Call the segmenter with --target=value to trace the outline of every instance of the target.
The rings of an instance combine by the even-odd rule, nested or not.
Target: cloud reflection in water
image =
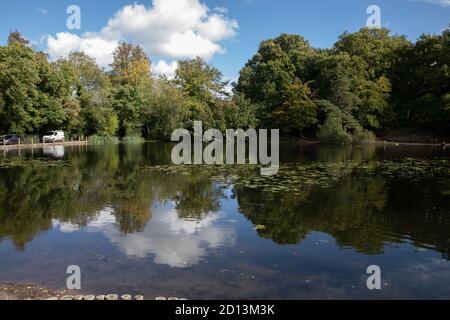
[[[179,218],[174,202],[170,204],[152,209],[152,217],[142,232],[123,235],[117,227],[113,208],[106,208],[98,212],[96,217],[82,231],[102,233],[125,254],[130,257],[143,258],[153,254],[155,263],[177,268],[187,268],[198,264],[204,257],[208,256],[208,250],[217,249],[227,246],[234,246],[236,241],[235,229],[220,226],[219,221],[224,215],[220,212],[210,214],[199,221]],[[59,223],[56,219],[53,223],[61,232],[68,233],[81,230],[79,226],[69,223]]]

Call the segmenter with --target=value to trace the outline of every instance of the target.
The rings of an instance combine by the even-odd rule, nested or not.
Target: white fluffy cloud
[[[178,65],[177,61],[172,61],[171,63],[167,63],[167,62],[163,60],[159,60],[155,65],[154,63],[152,68],[154,73],[157,74],[165,75],[168,79],[173,79],[175,76],[175,72],[178,66]]]
[[[82,50],[95,57],[100,65],[107,66],[112,60],[112,53],[120,40],[130,41],[141,45],[149,56],[171,61],[184,58],[192,58],[196,56],[208,59],[219,53],[226,52],[220,42],[235,36],[239,26],[236,20],[228,18],[224,8],[212,10],[198,0],[154,0],[151,7],[139,4],[126,5],[115,14],[99,32],[93,33],[86,33],[80,36],[65,32],[59,33],[54,36],[49,36],[47,41],[48,53],[52,59],[65,56],[73,50]],[[157,63],[155,71],[158,72],[162,69],[171,72],[175,63],[163,61]]]
[[[79,36],[68,32],[60,32],[62,33],[57,33],[55,37],[51,36],[47,37],[47,52],[52,60],[62,57],[66,57],[70,52],[77,51],[82,51],[95,59],[100,66],[106,67],[113,62],[113,53],[118,44],[118,41],[105,39],[100,36],[92,35]]]

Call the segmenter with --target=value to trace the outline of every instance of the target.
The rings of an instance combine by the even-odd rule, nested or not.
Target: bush
[[[355,134],[353,136],[353,142],[357,144],[367,144],[375,142],[376,138],[375,134],[373,132],[366,130],[362,129],[355,132]]]
[[[141,136],[135,135],[130,135],[132,136],[127,136],[122,139],[122,143],[127,144],[139,144],[145,142],[145,138],[144,140]]]
[[[104,135],[94,135],[90,137],[88,141],[89,145],[108,145],[119,144],[119,140],[118,138],[114,136]]]
[[[333,117],[328,117],[324,125],[320,126],[320,131],[319,129],[318,137],[321,142],[335,144],[350,144],[354,141],[352,135],[345,130],[342,125],[342,121],[340,119]]]
[[[38,135],[27,135],[23,136],[23,141],[20,142],[23,144],[37,144],[41,142],[42,137],[41,137]]]

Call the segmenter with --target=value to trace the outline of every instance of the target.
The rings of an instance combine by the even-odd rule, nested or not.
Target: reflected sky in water
[[[154,263],[165,265],[176,268],[186,268],[197,264],[208,255],[208,251],[226,246],[234,246],[236,237],[234,229],[220,226],[220,220],[226,216],[220,212],[212,213],[200,221],[196,220],[180,219],[173,203],[153,209],[153,216],[151,220],[142,231],[125,236],[120,233],[116,226],[117,221],[112,208],[106,208],[97,213],[82,231],[87,232],[100,233],[106,237],[111,243],[119,248],[121,252],[132,258],[145,258],[152,255]],[[70,223],[55,221],[53,227],[64,233],[68,233],[80,231],[80,226]]]
[[[192,299],[254,299],[419,298],[450,299],[450,182],[447,163],[449,151],[441,148],[421,147],[386,147],[348,148],[321,146],[281,146],[283,182],[259,183],[245,172],[223,172],[219,169],[169,172],[162,166],[170,164],[171,145],[153,143],[133,146],[48,148],[0,154],[0,281],[30,282],[59,288],[64,286],[67,266],[77,264],[82,268],[84,290],[91,293],[126,292],[151,296],[181,296]],[[366,289],[366,267],[378,264],[383,271],[383,289],[374,293]],[[284,182],[292,189],[279,191]],[[243,182],[228,176],[246,177]]]

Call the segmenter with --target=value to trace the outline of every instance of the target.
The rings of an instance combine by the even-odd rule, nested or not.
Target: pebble
[[[125,294],[119,297],[117,294],[110,294],[106,295],[97,295],[99,296],[91,295],[74,295],[76,296],[69,295],[65,295],[60,298],[58,297],[50,297],[45,300],[78,300],[76,301],[85,300],[111,300],[109,301],[118,300],[127,300],[125,301],[133,300],[133,296],[129,294]],[[154,298],[155,300],[162,301],[174,301],[189,300],[184,298],[172,297],[167,298],[162,296]],[[140,301],[144,300],[144,295],[135,295],[134,300]]]
[[[132,296],[128,294],[125,294],[121,296],[121,300],[132,300]]]
[[[106,300],[111,300],[109,301],[114,300],[118,300],[118,295],[116,294],[109,294],[106,296]]]

